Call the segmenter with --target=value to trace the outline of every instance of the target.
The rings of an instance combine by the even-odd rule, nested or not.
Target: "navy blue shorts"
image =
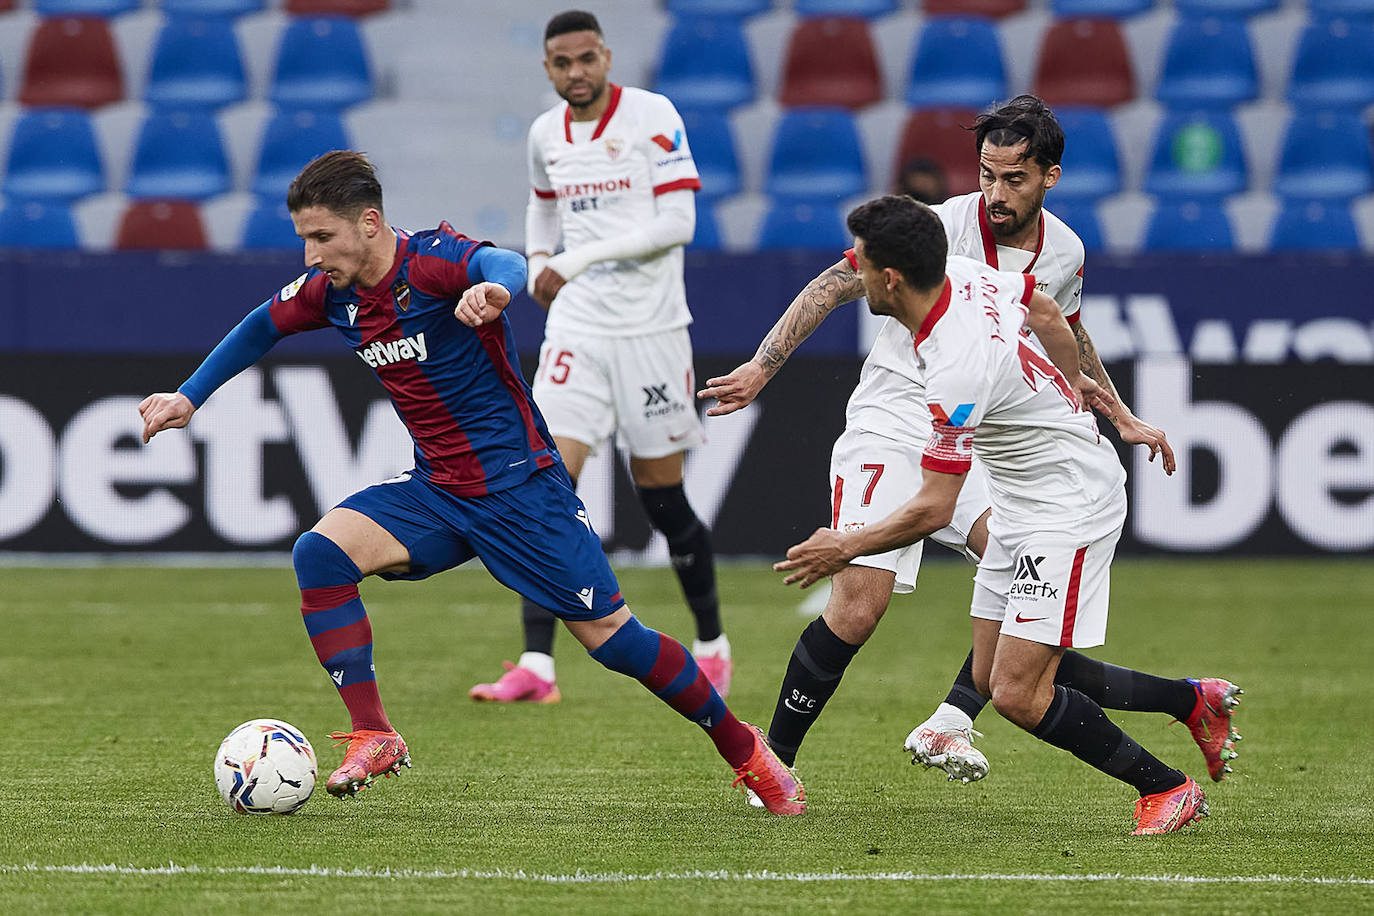
[[[477,556],[499,582],[564,619],[593,620],[609,615],[625,604],[617,580],[562,463],[538,471],[517,486],[479,497],[457,497],[410,473],[355,493],[338,505],[366,515],[394,536],[410,552],[410,569],[402,573],[382,573],[382,578],[418,580],[452,568]]]

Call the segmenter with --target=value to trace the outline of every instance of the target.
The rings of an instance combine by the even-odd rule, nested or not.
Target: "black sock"
[[[525,642],[523,651],[542,653],[552,656],[554,635],[558,618],[550,611],[522,597],[521,613]]]
[[[1031,731],[1037,738],[1071,753],[1079,759],[1107,774],[1131,785],[1143,796],[1171,789],[1183,784],[1186,779],[1181,772],[1165,765],[1107,718],[1100,706],[1074,688],[1056,685],[1051,703],[1039,724]]]
[[[786,672],[768,734],[770,745],[784,763],[791,766],[807,732],[839,685],[845,669],[861,647],[847,643],[834,634],[822,618],[818,617],[808,625],[796,644]]]
[[[975,720],[988,701],[975,687],[972,674],[973,654],[970,650],[944,702],[962,710],[971,718]]]
[[[653,526],[665,535],[669,548],[671,561],[687,603],[696,621],[697,639],[707,641],[718,638],[722,633],[713,554],[709,532],[688,503],[682,484],[667,487],[637,488],[640,500]]]
[[[1109,664],[1069,650],[1063,654],[1055,678],[1055,684],[1070,686],[1084,694],[1103,708],[1166,713],[1181,721],[1186,721],[1196,706],[1198,695],[1193,685],[1185,679],[1169,679]]]

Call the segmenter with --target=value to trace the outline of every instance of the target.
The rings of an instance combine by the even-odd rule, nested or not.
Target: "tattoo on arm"
[[[1078,343],[1078,349],[1081,371],[1107,391],[1127,410],[1106,370],[1086,329],[1079,321],[1072,326],[1073,332]],[[1112,417],[1113,422],[1118,418]]]
[[[863,288],[857,272],[846,260],[829,268],[809,283],[794,299],[786,311],[761,343],[755,355],[755,360],[760,363],[771,378],[791,354],[819,325],[834,307],[863,297]]]

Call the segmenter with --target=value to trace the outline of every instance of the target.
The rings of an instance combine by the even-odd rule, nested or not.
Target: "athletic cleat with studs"
[[[1131,835],[1151,835],[1177,831],[1190,823],[1210,815],[1209,807],[1199,785],[1190,777],[1186,777],[1183,784],[1173,789],[1141,797],[1136,804],[1134,816],[1137,824]]]
[[[544,679],[530,669],[508,661],[503,661],[505,672],[496,682],[477,684],[469,690],[469,697],[475,701],[508,703],[515,702],[527,702],[547,704],[560,702],[561,696],[555,681]]]
[[[336,741],[335,747],[347,743],[343,763],[329,777],[325,787],[330,794],[342,799],[356,796],[358,792],[371,786],[378,775],[391,776],[400,774],[401,767],[411,768],[411,760],[406,744],[400,735],[394,731],[356,730],[348,733],[334,732],[328,736]]]
[[[761,806],[777,815],[797,815],[805,813],[806,808],[804,788],[791,769],[784,764],[772,750],[760,729],[748,723],[742,723],[753,732],[755,744],[753,752],[745,763],[734,769],[736,777],[731,786],[743,786],[747,796],[752,792],[759,800]]]
[[[912,765],[922,764],[927,768],[939,768],[947,774],[949,781],[957,781],[965,784],[985,778],[990,768],[986,757],[972,745],[973,735],[983,736],[971,728],[945,722],[932,723],[928,720],[909,733],[903,748],[912,754]]]
[[[1211,780],[1220,781],[1233,771],[1229,763],[1238,756],[1234,744],[1242,737],[1232,726],[1231,720],[1240,702],[1239,697],[1245,691],[1228,681],[1218,678],[1188,679],[1198,694],[1197,705],[1185,723],[1203,753]]]

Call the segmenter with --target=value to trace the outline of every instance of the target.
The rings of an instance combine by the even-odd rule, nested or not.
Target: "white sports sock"
[[[517,663],[518,667],[522,667],[531,671],[546,681],[555,681],[555,671],[554,660],[552,656],[544,653],[526,651],[521,654]]]
[[[973,725],[973,721],[964,711],[953,705],[942,702],[937,709],[928,719],[926,724],[931,725],[936,723],[947,724],[952,724],[960,728],[971,729]]]
[[[695,656],[703,656],[718,657],[727,660],[731,658],[730,644],[726,635],[724,634],[710,641],[694,640],[691,653]]]

